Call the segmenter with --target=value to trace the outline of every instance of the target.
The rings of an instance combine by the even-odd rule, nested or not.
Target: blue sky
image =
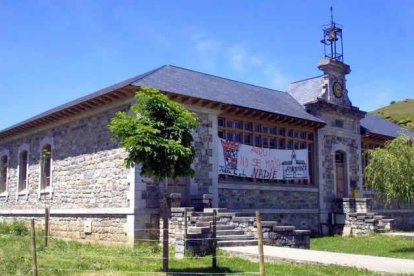
[[[286,91],[290,82],[318,75],[317,63],[323,56],[321,25],[329,23],[329,7],[333,5],[335,20],[344,26],[344,59],[352,68],[347,84],[351,102],[364,110],[372,110],[387,104],[391,101],[414,97],[414,90],[411,84],[414,76],[414,1],[406,0],[383,1],[379,0],[317,1],[254,1],[250,0],[224,1],[203,0],[149,1],[72,0],[18,1],[1,0],[0,8],[0,130],[61,104],[164,64],[171,64],[280,90]]]

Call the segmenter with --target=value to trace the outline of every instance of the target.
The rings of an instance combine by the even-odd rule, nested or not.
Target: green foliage
[[[414,260],[414,243],[410,242],[409,239],[402,237],[393,237],[385,235],[370,235],[368,236],[352,237],[332,236],[328,237],[312,238],[311,241],[311,249],[315,250],[345,253],[387,257],[396,258],[401,258]]]
[[[156,249],[158,242],[151,245],[149,243],[141,244],[133,248],[128,248],[83,244],[75,242],[67,242],[51,238],[48,248],[40,250],[44,239],[39,232],[37,238],[37,258],[39,270],[39,275],[125,275],[160,275],[160,270],[162,266],[162,257],[160,249]],[[170,257],[170,271],[178,275],[194,275],[198,273],[205,273],[213,275],[217,273],[239,274],[243,275],[258,274],[258,263],[231,256],[219,251],[218,256],[218,269],[211,269],[211,256],[186,259],[175,259],[172,253]],[[0,236],[0,275],[29,275],[31,271],[31,241],[30,236]],[[266,275],[353,275],[378,275],[367,271],[344,267],[306,264],[276,263],[266,262]]]
[[[402,135],[386,144],[384,148],[379,148],[369,151],[368,154],[369,161],[365,171],[366,180],[369,187],[376,191],[377,195],[388,203],[393,200],[401,200],[407,202],[412,202],[414,198],[414,147],[413,143],[408,136]]]
[[[404,127],[414,130],[414,99],[406,99],[401,101],[391,101],[389,105],[376,110],[372,112],[377,115],[386,119],[391,122],[396,123]]]
[[[192,144],[193,139],[191,133],[192,129],[198,127],[198,121],[194,114],[189,111],[179,104],[173,101],[155,89],[143,87],[136,94],[136,103],[131,108],[129,113],[119,111],[109,124],[109,128],[113,135],[113,139],[126,149],[128,155],[125,161],[127,166],[129,167],[142,163],[142,175],[147,176],[154,177],[159,180],[167,178],[174,178],[178,176],[190,176],[195,175],[191,165],[195,156],[195,150]]]
[[[13,222],[9,223],[6,222],[0,223],[0,234],[8,234],[20,236],[26,236],[29,232],[27,227],[25,223],[21,221],[14,220]]]

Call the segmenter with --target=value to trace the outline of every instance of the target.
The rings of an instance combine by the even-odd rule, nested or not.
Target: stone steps
[[[259,242],[255,239],[250,239],[252,240],[230,240],[218,241],[217,244],[220,247],[226,247],[243,246],[251,246],[259,244],[257,243]]]
[[[244,233],[244,231],[242,230],[230,229],[232,230],[217,230],[217,236],[235,235],[243,235]]]
[[[219,235],[221,236],[217,235],[216,237],[218,241],[226,241],[231,240],[235,241],[254,240],[255,238],[254,236],[250,235],[243,234],[240,234],[236,235],[223,235],[225,236]]]
[[[200,227],[208,227],[214,223],[211,221],[202,221],[200,222],[195,222],[195,226]],[[234,228],[234,225],[232,224],[227,223],[229,222],[218,222],[220,221],[216,222],[216,226],[218,227],[221,226],[225,226],[232,225]]]

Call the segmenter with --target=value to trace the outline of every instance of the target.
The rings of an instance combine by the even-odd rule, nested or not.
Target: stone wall
[[[372,198],[372,210],[377,213],[390,218],[394,219],[393,224],[393,228],[396,230],[412,231],[414,228],[414,203],[394,202],[387,203],[377,198],[373,192],[369,191],[365,191],[364,195]]]
[[[280,225],[291,225],[301,229],[305,229],[312,230],[313,235],[319,233],[319,212],[318,208],[319,204],[319,195],[318,190],[315,186],[281,185],[234,183],[219,183],[219,207],[228,209],[232,212],[236,212],[241,215],[246,216],[254,216],[256,210],[260,211],[264,220],[275,221]]]
[[[124,246],[129,243],[127,233],[125,226],[127,220],[125,215],[99,215],[75,216],[71,215],[63,216],[59,216],[51,215],[49,221],[50,236],[53,238],[57,237],[68,240],[77,240],[75,241],[106,245]],[[40,229],[44,229],[44,216],[1,216],[0,221],[10,222],[14,220],[21,220],[27,222],[34,217],[36,226]]]
[[[8,197],[0,197],[0,208],[4,210],[11,209],[25,209],[42,208],[46,201],[54,208],[122,208],[129,207],[128,196],[130,185],[128,178],[130,171],[123,164],[126,154],[123,149],[119,148],[115,142],[111,141],[111,134],[106,127],[117,109],[107,112],[84,118],[30,135],[19,139],[6,142],[0,142],[0,151],[5,148],[9,153],[8,184]],[[40,169],[41,147],[45,140],[52,145],[52,181],[51,188],[44,191],[39,190],[40,180]],[[25,144],[28,151],[28,188],[25,193],[18,193],[17,189],[18,183],[18,159],[19,149]]]
[[[6,220],[19,219],[27,220],[33,217],[39,221],[43,220],[44,206],[49,205],[51,210],[50,225],[51,235],[89,242],[107,244],[132,244],[134,239],[133,232],[134,225],[128,217],[134,215],[132,200],[134,196],[134,179],[133,170],[129,169],[124,166],[125,151],[112,140],[107,125],[117,110],[126,110],[126,105],[119,107],[114,107],[86,115],[58,125],[29,133],[25,136],[0,142],[0,152],[7,152],[9,157],[7,196],[0,196],[0,217]],[[41,149],[44,144],[50,144],[52,148],[52,161],[51,186],[43,190],[40,189],[40,167]],[[18,156],[21,149],[28,150],[28,184],[26,190],[18,192]]]

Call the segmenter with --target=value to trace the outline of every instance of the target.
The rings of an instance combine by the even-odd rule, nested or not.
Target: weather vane
[[[341,62],[343,62],[343,51],[342,30],[342,26],[334,22],[333,15],[333,8],[331,5],[330,10],[331,16],[331,20],[330,24],[324,25],[323,28],[323,32],[324,36],[320,43],[324,44],[324,54],[325,58],[327,58]]]

